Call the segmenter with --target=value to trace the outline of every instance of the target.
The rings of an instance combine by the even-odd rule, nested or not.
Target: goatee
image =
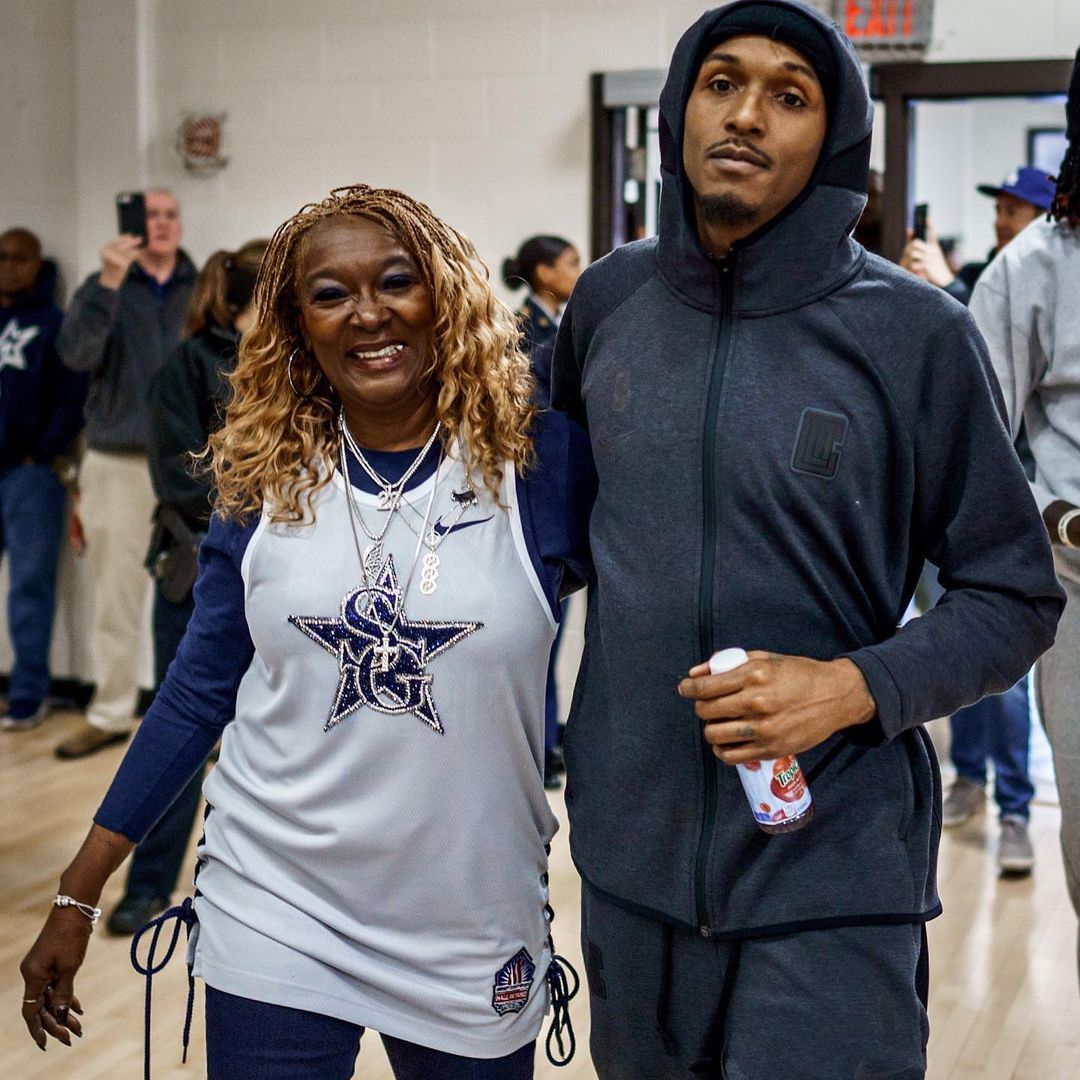
[[[757,216],[758,210],[733,194],[700,197],[698,201],[698,210],[703,221],[711,226],[739,227],[753,223]]]

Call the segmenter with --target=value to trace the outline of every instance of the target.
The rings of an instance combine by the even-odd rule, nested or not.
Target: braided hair
[[[432,377],[437,389],[436,410],[444,446],[461,445],[465,464],[497,497],[505,461],[522,470],[532,463],[533,381],[527,357],[519,350],[520,332],[512,312],[492,293],[487,271],[470,240],[439,219],[427,206],[399,191],[358,185],[334,189],[324,200],[306,205],[277,229],[268,246],[255,285],[256,322],[241,341],[237,365],[230,379],[233,393],[223,427],[211,438],[209,450],[220,516],[241,519],[268,505],[275,522],[306,522],[314,519],[310,497],[331,480],[338,437],[336,394],[306,345],[300,318],[299,289],[307,244],[315,227],[336,218],[359,216],[382,224],[412,255],[435,314],[432,367],[423,375]]]
[[[1050,210],[1050,216],[1074,228],[1080,226],[1080,50],[1078,50],[1072,73],[1066,109],[1068,146],[1062,162],[1056,184],[1056,191]]]

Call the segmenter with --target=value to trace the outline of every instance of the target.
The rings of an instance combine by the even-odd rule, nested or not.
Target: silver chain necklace
[[[346,441],[343,437],[339,443],[339,459],[345,487],[350,526],[365,588],[373,595],[373,582],[378,576],[382,559],[381,541],[393,516],[391,512],[377,542],[362,552],[356,525],[357,519],[363,524],[363,519],[355,502],[355,495],[348,473],[346,447]],[[402,605],[397,605],[391,624],[382,628],[383,641],[379,648],[385,672],[390,648],[389,641],[401,616]],[[424,531],[426,531],[439,483],[444,454],[440,452],[431,493],[428,499],[424,520]],[[408,593],[423,545],[422,538],[418,539],[407,577],[400,594],[402,598]],[[365,533],[370,537],[370,532],[363,526]],[[374,565],[369,568],[369,560]]]
[[[339,412],[339,424],[344,439],[349,449],[370,479],[374,482],[378,489],[379,509],[392,514],[397,509],[406,486],[429,452],[441,430],[441,421],[437,421],[429,438],[413,462],[397,482],[392,484],[379,474],[368,461],[353,437],[347,425],[343,407]]]

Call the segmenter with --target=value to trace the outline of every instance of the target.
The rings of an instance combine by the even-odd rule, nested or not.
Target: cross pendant
[[[390,645],[389,635],[384,633],[381,645],[373,646],[373,652],[379,659],[380,666],[379,670],[383,673],[388,673],[390,670],[390,662],[396,658],[400,647]]]

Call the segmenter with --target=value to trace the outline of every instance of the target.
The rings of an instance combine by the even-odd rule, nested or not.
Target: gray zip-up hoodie
[[[716,938],[834,925],[920,921],[940,911],[934,874],[940,827],[940,776],[923,723],[1013,684],[1051,643],[1063,603],[1045,531],[1002,419],[1001,399],[981,339],[967,311],[950,297],[863,249],[849,236],[864,204],[872,113],[858,59],[834,25],[798,0],[772,1],[818,22],[828,37],[840,74],[821,163],[803,196],[720,263],[708,257],[699,243],[681,161],[684,110],[702,52],[742,2],[706,14],[679,41],[661,100],[662,197],[659,238],[620,247],[584,273],[564,315],[553,363],[553,402],[588,426],[600,481],[590,532],[597,581],[590,594],[585,653],[567,731],[568,799],[573,857],[589,884],[625,905]],[[848,655],[862,670],[878,708],[875,721],[840,733],[800,756],[815,802],[815,820],[799,833],[769,837],[756,828],[734,769],[716,761],[676,683],[716,648],[735,646],[824,659]],[[897,631],[925,558],[940,566],[946,596],[933,611]]]
[[[180,251],[173,277],[160,286],[135,264],[118,290],[102,287],[96,273],[89,276],[75,293],[58,337],[57,348],[66,367],[91,374],[86,408],[86,436],[89,447],[102,451],[147,451],[150,431],[149,389],[152,381],[178,343],[197,273],[188,255]]]
[[[971,312],[988,345],[991,359],[1002,389],[1013,434],[1024,419],[1037,470],[1032,489],[1040,510],[1061,499],[1080,506],[1080,411],[1077,387],[1080,383],[1080,230],[1041,217],[1025,229],[990,265],[978,282],[971,303]],[[1080,584],[1080,552],[1061,547],[1054,548],[1059,574]]]

